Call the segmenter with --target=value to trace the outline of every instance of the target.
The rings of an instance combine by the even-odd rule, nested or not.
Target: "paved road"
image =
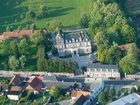
[[[135,85],[139,83],[140,83],[139,81],[133,80],[116,80],[118,81],[113,80],[111,81],[107,81],[103,82],[105,83],[105,86],[109,86],[114,85],[112,86],[123,85]]]

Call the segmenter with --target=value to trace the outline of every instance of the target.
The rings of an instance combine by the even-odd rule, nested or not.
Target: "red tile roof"
[[[84,91],[72,91],[71,96],[72,97],[77,97],[77,98],[81,96],[81,95],[86,96],[90,96],[90,92]]]
[[[38,91],[40,91],[44,86],[45,88],[45,85],[42,81],[42,80],[37,77],[35,77],[28,85],[26,89],[31,91],[35,91],[33,90]]]
[[[11,86],[10,89],[10,91],[20,92],[22,89],[22,87],[18,86]]]
[[[129,48],[130,44],[125,44],[118,46],[121,50],[127,50]]]
[[[37,33],[37,30],[33,31],[35,30],[22,30],[20,31],[6,32],[5,32],[1,35],[0,36],[0,40],[3,40],[7,38],[16,37],[28,36],[31,37],[33,36],[33,34]]]

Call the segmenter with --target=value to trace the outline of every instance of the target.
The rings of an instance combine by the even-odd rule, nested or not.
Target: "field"
[[[89,6],[91,0],[0,0],[0,23],[1,29],[0,27],[0,32],[4,31],[7,25],[11,25],[15,27],[16,28],[20,25],[23,27],[29,24],[29,25],[33,23],[39,28],[43,28],[46,27],[48,22],[53,22],[58,21],[62,22],[62,23],[65,27],[69,27],[78,26],[79,19],[80,19],[82,15],[89,12],[90,6]],[[39,10],[41,5],[45,5],[48,9],[48,15],[46,18],[40,19],[33,19],[35,20],[27,19],[25,16],[27,12],[27,11],[31,10],[35,12],[38,16],[39,12]]]

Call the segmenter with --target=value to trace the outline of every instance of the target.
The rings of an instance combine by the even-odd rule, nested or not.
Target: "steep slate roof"
[[[74,82],[66,82],[52,81],[48,81],[44,83],[46,84],[46,88],[47,89],[49,90],[52,86],[58,86],[62,88],[66,89],[74,85],[76,83]],[[76,84],[80,85],[82,84],[78,83]]]
[[[89,39],[86,33],[81,34],[80,32],[71,32],[69,33],[64,33],[64,37],[65,41],[67,40],[68,41],[72,41],[73,38],[76,42],[77,39],[79,42],[79,38],[82,38],[80,39],[86,41],[86,39],[90,40]]]
[[[110,70],[112,69],[117,71],[115,72],[118,72],[118,66],[116,65],[111,65],[98,63],[90,63],[87,65],[87,69],[88,68],[94,68],[98,70],[102,69],[103,71],[107,69],[111,69]],[[92,70],[93,69],[91,69],[91,70]]]
[[[44,86],[45,88],[45,84],[41,81],[43,80],[41,80],[37,77],[35,77],[28,85],[27,89],[31,90],[40,91]]]

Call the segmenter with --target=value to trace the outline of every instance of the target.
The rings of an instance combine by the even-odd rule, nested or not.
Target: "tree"
[[[84,28],[88,28],[89,26],[90,21],[90,17],[88,15],[84,14],[80,20],[80,22],[79,22],[81,27]]]
[[[118,64],[118,63],[121,59],[123,57],[123,53],[120,48],[119,48],[117,44],[115,44],[109,48],[106,58],[106,62],[112,64]]]
[[[101,92],[98,97],[98,101],[103,105],[106,105],[107,101],[107,97],[106,97],[104,92]]]
[[[43,30],[39,30],[33,37],[35,41],[35,43],[39,46],[40,45],[44,45],[45,41],[48,41],[46,40],[45,39],[46,35],[44,31]]]
[[[138,92],[140,92],[140,84],[138,84],[137,87]]]
[[[24,70],[26,62],[26,58],[23,54],[19,59],[20,65],[22,70]]]
[[[38,47],[37,58],[37,67],[39,71],[43,71],[46,70],[47,67],[46,66],[47,63],[45,55],[45,50],[44,46],[40,46]]]
[[[128,50],[127,55],[120,60],[119,63],[120,68],[124,71],[122,72],[129,73],[132,74],[130,73],[134,73],[138,72],[139,68],[140,61],[139,58],[139,51],[135,44],[132,44]]]
[[[7,32],[12,31],[13,31],[13,26],[7,26],[6,29]]]
[[[45,5],[41,5],[40,8],[40,17],[43,17],[41,18],[46,17],[48,10],[46,6]]]
[[[36,15],[33,11],[27,11],[26,16],[26,18],[33,19],[37,16]]]
[[[120,67],[123,71],[124,72],[129,74],[134,73],[136,73],[138,71],[139,67],[139,59],[137,57],[136,58],[134,54],[131,54],[127,55],[119,61],[119,65]]]
[[[110,88],[109,87],[105,87],[104,92],[106,95],[109,94]]]
[[[138,54],[139,50],[137,47],[136,43],[132,43],[128,46],[130,47],[127,49],[127,54],[133,54],[131,53]]]
[[[114,97],[116,93],[115,88],[111,88],[113,89],[109,89],[111,90],[109,91],[110,97]]]
[[[50,93],[50,95],[56,99],[57,98],[60,96],[60,87],[56,86],[52,86],[49,93]]]
[[[134,87],[131,88],[131,93],[137,92],[136,88]]]
[[[22,25],[18,26],[17,30],[19,31],[22,30],[22,26],[20,26]]]
[[[11,53],[11,49],[10,45],[11,39],[5,39],[3,42],[4,55],[9,56]]]
[[[23,55],[29,55],[30,44],[29,41],[28,42],[26,38],[23,38],[18,45],[19,51],[20,54]]]
[[[18,58],[17,60],[15,56],[11,56],[9,59],[8,64],[9,62],[9,67],[14,71],[18,69],[19,67],[19,63]]]
[[[11,55],[12,55],[16,57],[17,58],[20,56],[18,46],[16,41],[15,40],[11,40],[13,41],[10,41],[10,47],[11,53],[10,51]]]
[[[30,27],[30,29],[35,30],[36,29],[36,25],[35,24],[31,24]]]

